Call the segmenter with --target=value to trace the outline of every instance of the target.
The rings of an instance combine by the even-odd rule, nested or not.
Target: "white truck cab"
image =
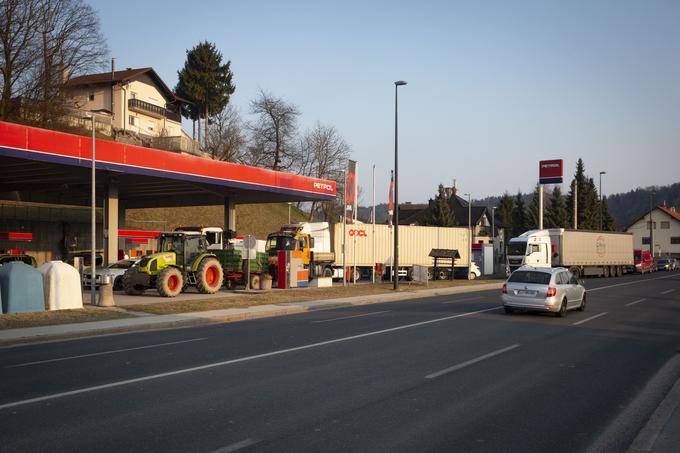
[[[510,273],[522,266],[527,265],[535,267],[552,267],[552,261],[551,253],[552,249],[552,243],[550,234],[550,230],[531,230],[526,232],[515,238],[509,239],[507,247],[507,256],[508,272]]]

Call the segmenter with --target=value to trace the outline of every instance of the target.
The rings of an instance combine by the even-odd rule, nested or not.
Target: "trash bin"
[[[45,307],[49,310],[74,309],[79,309],[83,308],[81,282],[80,275],[75,268],[61,261],[52,261],[42,265],[38,269],[42,274],[44,287]]]
[[[111,307],[115,305],[113,297],[113,289],[112,280],[110,275],[103,275],[100,283],[98,293],[98,297],[95,305],[103,307]]]
[[[2,313],[13,313],[40,312],[45,310],[45,304],[42,274],[36,269],[22,262],[9,262],[0,268],[0,298],[2,306]]]

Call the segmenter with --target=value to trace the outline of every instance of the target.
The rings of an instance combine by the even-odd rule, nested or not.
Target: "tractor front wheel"
[[[181,293],[184,285],[184,281],[182,273],[175,267],[167,267],[158,274],[156,281],[156,287],[159,294],[164,297],[175,297]]]
[[[203,294],[212,294],[217,292],[223,284],[223,270],[218,260],[214,258],[204,258],[198,266],[196,273],[196,285],[199,292]]]

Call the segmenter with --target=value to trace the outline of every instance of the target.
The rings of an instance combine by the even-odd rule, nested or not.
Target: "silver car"
[[[506,313],[512,313],[516,310],[537,311],[554,312],[557,317],[564,317],[569,309],[585,310],[586,301],[586,291],[577,278],[564,268],[536,268],[528,266],[524,266],[512,273],[502,288],[502,300]]]
[[[124,259],[114,263],[104,268],[97,268],[95,272],[95,287],[99,286],[103,280],[104,276],[108,276],[113,285],[112,289],[116,291],[123,289],[122,281],[122,277],[126,270],[137,265],[141,258],[133,258],[131,259]],[[83,286],[89,289],[91,282],[90,270],[89,267],[84,269],[83,278]]]

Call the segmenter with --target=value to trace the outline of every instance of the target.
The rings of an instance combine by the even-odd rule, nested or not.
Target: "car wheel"
[[[578,311],[584,311],[586,306],[586,294],[585,291],[582,297],[580,306],[578,307]]]
[[[559,310],[556,314],[557,317],[561,317],[562,318],[566,316],[567,308],[567,302],[566,298],[564,299],[563,299]]]
[[[514,309],[512,307],[508,306],[504,306],[504,310],[506,314],[512,314],[514,313]]]

